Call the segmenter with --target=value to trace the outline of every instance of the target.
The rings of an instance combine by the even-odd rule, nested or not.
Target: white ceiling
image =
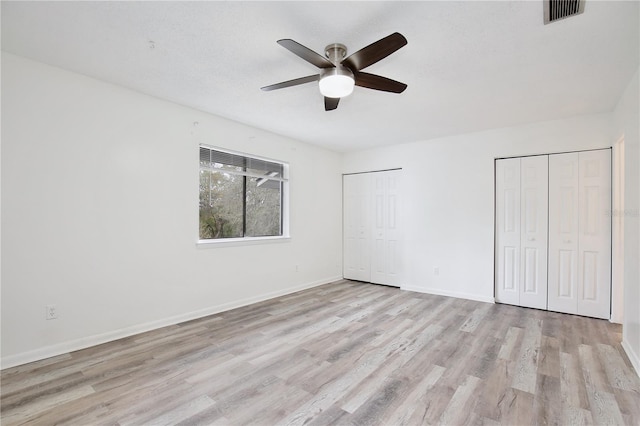
[[[543,25],[543,2],[539,1],[456,2],[2,2],[2,50],[17,54],[304,141],[339,151],[351,151],[376,146],[431,139],[435,137],[612,110],[639,63],[639,2],[587,1],[584,14],[548,25]],[[323,101],[315,83],[269,92],[259,91],[261,86],[316,73],[316,68],[275,43],[278,39],[291,38],[321,54],[328,43],[341,42],[352,52],[396,31],[408,38],[408,45],[365,70],[409,84],[405,93],[398,95],[356,87],[354,94],[341,100],[337,111],[324,112]]]

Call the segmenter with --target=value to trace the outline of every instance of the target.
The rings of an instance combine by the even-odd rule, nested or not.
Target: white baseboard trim
[[[620,343],[623,348],[635,370],[636,374],[640,377],[640,358],[639,354],[636,354],[628,343],[623,339],[624,340]]]
[[[436,295],[451,297],[464,299],[488,303],[495,303],[495,299],[492,297],[487,297],[475,294],[451,291],[426,287],[408,286],[402,286],[400,290],[404,290],[417,292]]]
[[[204,317],[237,308],[271,299],[322,285],[332,282],[342,280],[342,276],[337,276],[314,281],[261,295],[223,304],[212,306],[207,308],[153,321],[78,339],[64,342],[13,355],[3,357],[0,361],[0,369],[5,369],[61,355],[149,331],[168,326]]]

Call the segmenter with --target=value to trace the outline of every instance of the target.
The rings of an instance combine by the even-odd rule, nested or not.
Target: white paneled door
[[[547,309],[547,266],[548,156],[531,157],[496,160],[496,302],[512,304],[542,309]]]
[[[550,250],[549,269],[549,309],[563,312],[608,319],[610,315],[611,279],[611,155],[609,149],[593,151],[554,155],[550,156],[550,195],[549,209],[550,220],[549,243]]]
[[[345,278],[400,287],[401,283],[402,261],[402,239],[400,205],[401,170],[345,175],[343,181],[344,213],[344,267],[343,274]]]
[[[343,229],[344,243],[343,276],[349,279],[368,282],[371,280],[371,213],[370,198],[371,194],[370,183],[370,176],[366,174],[355,174],[353,175],[345,175],[343,181]]]
[[[611,269],[611,152],[607,149],[600,150],[496,160],[496,301],[504,303],[600,318],[610,318]]]
[[[554,311],[572,313],[577,313],[578,261],[579,208],[579,169],[578,153],[552,154],[549,161],[550,181],[549,191],[550,195],[549,206],[549,309]]]
[[[611,283],[611,150],[605,150],[597,151],[581,152],[579,156],[580,183],[579,188],[580,216],[578,262],[578,301],[577,314],[608,319],[610,315]]]
[[[547,265],[548,203],[548,157],[544,155],[521,158],[521,205],[520,209],[521,213],[520,239],[521,243],[520,268],[520,306],[542,309],[547,309]]]
[[[374,206],[373,211],[374,215],[373,226],[373,248],[371,278],[371,282],[399,287],[401,283],[401,263],[402,259],[401,248],[401,233],[399,209],[400,205],[400,188],[401,170],[396,170],[381,172],[371,173],[373,192]]]
[[[520,297],[519,281],[520,273],[520,164],[520,158],[496,160],[496,302],[519,305]]]

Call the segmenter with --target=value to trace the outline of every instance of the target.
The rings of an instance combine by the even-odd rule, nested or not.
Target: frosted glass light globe
[[[341,65],[337,65],[336,67],[324,69],[321,74],[319,82],[319,89],[322,95],[329,98],[341,98],[349,95],[353,92],[355,84],[354,76],[351,70]]]

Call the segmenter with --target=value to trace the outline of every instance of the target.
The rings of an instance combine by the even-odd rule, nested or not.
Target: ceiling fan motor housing
[[[338,43],[334,43],[329,45],[325,49],[325,55],[333,64],[337,65],[346,57],[347,49],[345,45]]]
[[[355,78],[353,72],[347,67],[341,64],[342,60],[346,57],[347,49],[345,45],[337,43],[326,46],[325,51],[325,56],[336,66],[322,69],[320,71],[319,85],[320,91],[324,96],[332,98],[340,98],[349,95],[353,90],[354,82]]]

